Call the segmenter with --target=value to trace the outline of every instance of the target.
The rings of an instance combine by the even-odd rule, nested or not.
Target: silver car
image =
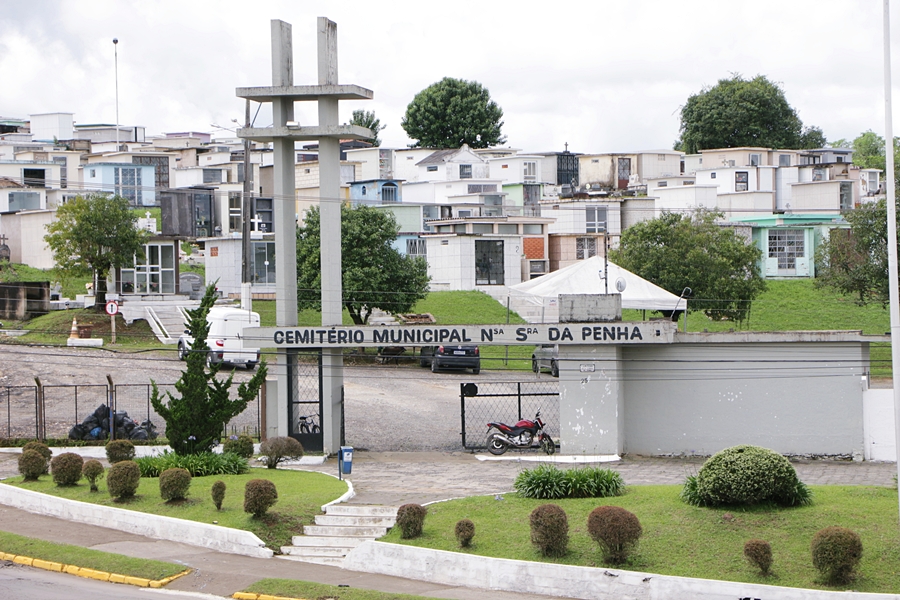
[[[558,363],[559,357],[558,345],[554,344],[542,344],[535,347],[532,356],[532,368],[533,372],[538,373],[545,369],[549,370],[553,377],[559,377],[559,367]]]

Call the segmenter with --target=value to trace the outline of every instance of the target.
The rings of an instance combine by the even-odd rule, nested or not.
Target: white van
[[[207,316],[207,320],[210,325],[207,341],[209,351],[207,355],[207,361],[212,364],[217,363],[226,363],[232,365],[241,365],[248,369],[254,369],[260,361],[260,349],[244,347],[243,331],[244,327],[260,327],[260,318],[258,313],[240,309],[236,307],[217,306],[211,308]],[[189,330],[185,330],[178,343],[178,355],[180,360],[185,360],[193,342]]]

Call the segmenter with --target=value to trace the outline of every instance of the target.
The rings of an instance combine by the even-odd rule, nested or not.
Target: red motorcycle
[[[490,453],[496,455],[503,455],[508,448],[541,448],[546,454],[551,455],[555,453],[555,444],[548,433],[544,432],[544,424],[540,418],[540,409],[533,420],[524,419],[511,426],[498,422],[487,423],[488,430],[487,445]]]

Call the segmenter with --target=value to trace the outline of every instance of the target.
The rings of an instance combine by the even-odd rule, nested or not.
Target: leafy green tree
[[[818,127],[813,126],[809,127],[805,127],[800,137],[799,146],[800,149],[816,149],[826,147],[828,143],[823,131]]]
[[[400,229],[392,213],[368,206],[351,207],[343,206],[341,212],[343,302],[355,324],[365,324],[374,308],[393,313],[409,312],[417,301],[425,297],[430,279],[427,273],[427,264],[423,258],[403,255],[393,247]],[[298,228],[297,239],[298,283],[298,303],[300,308],[321,309],[320,214],[318,208],[312,208],[305,217],[305,226]]]
[[[187,311],[190,318],[188,326],[194,341],[186,359],[186,369],[175,385],[176,390],[181,396],[175,397],[170,391],[160,395],[156,382],[152,381],[151,403],[154,409],[166,422],[166,436],[172,449],[179,455],[194,454],[209,451],[217,444],[227,423],[246,409],[247,404],[257,396],[267,374],[266,364],[263,360],[252,378],[238,386],[237,398],[231,399],[229,394],[233,379],[233,372],[224,380],[217,377],[222,364],[207,364],[208,347],[207,341],[210,325],[207,320],[207,314],[217,298],[215,282],[207,287],[199,308]]]
[[[818,128],[809,128],[804,133],[802,123],[796,112],[788,103],[781,88],[762,75],[746,81],[737,73],[729,79],[721,79],[717,84],[689,97],[681,111],[680,138],[676,143],[677,148],[691,155],[709,148],[757,147],[793,149],[806,147],[804,143],[819,146],[824,137]]]
[[[376,118],[374,111],[365,111],[360,109],[353,111],[350,124],[364,127],[369,129],[374,133],[374,137],[364,140],[369,142],[376,147],[381,145],[381,141],[378,136],[379,132],[387,127],[380,123],[380,119]]]
[[[456,148],[464,144],[474,148],[485,148],[505,143],[506,139],[501,132],[503,111],[490,97],[489,91],[477,82],[446,77],[419,92],[408,106],[400,124],[412,140],[416,140],[415,147]]]
[[[690,311],[700,310],[714,320],[726,319],[741,321],[746,318],[750,302],[765,290],[766,284],[758,269],[762,251],[731,228],[720,226],[716,221],[724,216],[721,212],[699,209],[689,215],[665,212],[660,217],[634,225],[623,232],[618,249],[609,252],[612,261],[674,294],[680,295],[686,286],[691,288],[691,300],[688,304]]]
[[[877,202],[863,204],[844,215],[850,225],[850,229],[832,229],[827,241],[818,248],[816,258],[817,271],[816,286],[834,288],[842,293],[855,295],[857,304],[864,305],[870,302],[879,302],[886,306],[889,300],[889,280],[886,200],[882,198]]]
[[[92,194],[71,199],[57,209],[56,220],[46,226],[47,234],[44,238],[52,252],[58,271],[65,276],[76,276],[91,273],[97,278],[96,306],[103,311],[106,300],[107,278],[111,269],[126,266],[133,265],[136,256],[142,257],[147,233],[137,228],[137,217],[126,198],[99,194]]]

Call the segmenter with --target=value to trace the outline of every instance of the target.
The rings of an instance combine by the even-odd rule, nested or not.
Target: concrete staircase
[[[185,329],[187,320],[186,309],[199,307],[199,302],[190,300],[187,296],[174,296],[153,300],[135,300],[130,298],[120,306],[120,310],[127,324],[137,319],[146,319],[159,340],[165,344],[176,344],[179,337]]]
[[[292,546],[281,547],[282,554],[279,558],[320,564],[340,566],[349,551],[364,541],[374,540],[384,535],[395,524],[397,507],[363,505],[337,504],[325,506],[325,515],[318,515],[315,520],[316,524],[304,527],[304,535],[292,537]]]
[[[368,321],[367,325],[397,325],[397,320],[393,315],[379,309],[373,309]]]

